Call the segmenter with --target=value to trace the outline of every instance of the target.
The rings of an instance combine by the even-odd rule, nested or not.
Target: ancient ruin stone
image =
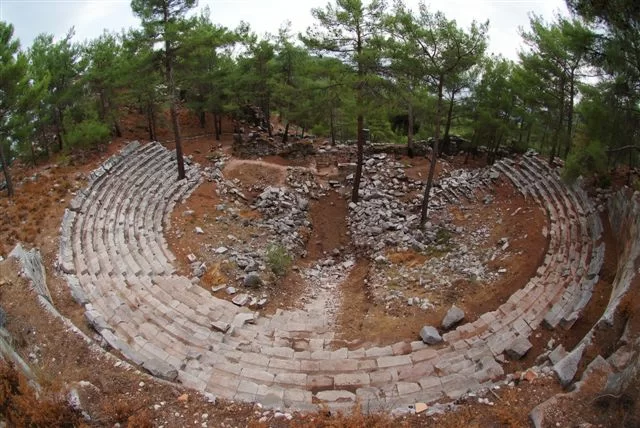
[[[506,348],[505,351],[510,358],[516,360],[520,359],[534,346],[527,339],[523,337],[519,337],[511,343],[511,345]]]
[[[424,326],[420,332],[420,336],[424,343],[431,345],[439,343],[443,340],[436,328],[431,326]]]
[[[465,315],[464,311],[457,307],[458,306],[453,305],[447,312],[442,322],[442,327],[445,329],[449,329],[464,319]]]

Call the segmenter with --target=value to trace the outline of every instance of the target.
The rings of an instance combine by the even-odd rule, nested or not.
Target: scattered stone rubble
[[[416,227],[422,202],[422,193],[425,182],[413,180],[405,176],[405,164],[390,159],[388,155],[381,153],[365,161],[363,176],[359,192],[361,199],[358,204],[350,203],[350,230],[355,246],[379,251],[386,247],[405,247],[423,251],[436,240],[437,230],[429,227],[426,232]],[[430,210],[440,210],[450,203],[459,203],[463,200],[475,200],[476,189],[490,183],[489,170],[484,169],[478,171],[456,170],[442,177],[432,188],[429,203]],[[349,184],[354,176],[348,175],[346,180]]]

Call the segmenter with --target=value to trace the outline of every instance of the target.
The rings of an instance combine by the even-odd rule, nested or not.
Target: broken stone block
[[[553,366],[553,370],[559,378],[560,382],[563,386],[567,386],[573,379],[577,371],[585,347],[584,343],[567,355]]]
[[[506,354],[512,359],[515,360],[521,359],[533,346],[530,341],[523,337],[521,337],[514,340],[505,350]]]
[[[420,332],[420,337],[422,338],[423,342],[430,345],[439,343],[443,340],[436,328],[431,326],[424,326]]]
[[[464,319],[465,315],[464,311],[457,307],[458,306],[453,305],[447,312],[442,322],[442,327],[445,329],[449,329]]]
[[[249,295],[244,293],[243,294],[239,294],[235,296],[232,300],[233,303],[239,306],[244,306],[249,303],[250,299],[251,299]]]

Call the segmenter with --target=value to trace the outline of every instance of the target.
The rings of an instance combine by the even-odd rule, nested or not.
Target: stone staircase
[[[175,260],[163,236],[163,227],[169,227],[169,216],[175,204],[189,195],[201,181],[197,165],[187,165],[187,179],[178,182],[174,155],[155,142],[142,146],[133,143],[94,172],[87,188],[72,201],[62,221],[59,267],[66,275],[73,297],[84,306],[87,320],[115,350],[154,375],[229,399],[261,402],[264,406],[304,410],[315,409],[321,402],[333,409],[351,408],[358,399],[365,411],[386,410],[420,401],[429,402],[445,397],[452,399],[487,385],[505,373],[497,359],[516,341],[524,341],[539,325],[571,327],[588,301],[601,266],[604,246],[597,245],[602,227],[587,197],[578,189],[568,189],[536,157],[524,157],[518,162],[506,160],[496,164],[495,169],[506,175],[525,196],[535,198],[546,210],[550,219],[548,251],[535,276],[496,310],[443,335],[445,344],[432,348],[419,341],[400,342],[387,346],[349,350],[335,342],[331,323],[321,311],[278,311],[273,317],[263,317],[218,298],[175,272],[171,264]]]

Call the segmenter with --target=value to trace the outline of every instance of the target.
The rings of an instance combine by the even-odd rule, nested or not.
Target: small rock
[[[193,216],[195,213],[195,211],[193,210],[185,210],[182,214],[183,217]]]
[[[533,346],[526,338],[520,337],[513,341],[510,346],[505,349],[505,351],[509,357],[515,360],[521,359]]]
[[[177,401],[182,402],[187,402],[189,398],[189,395],[185,393],[181,395],[177,398]]]
[[[222,285],[212,286],[211,288],[212,292],[217,292],[227,287],[227,285],[225,284],[220,284]]]
[[[229,330],[230,326],[228,323],[221,321],[216,321],[211,323],[212,328],[223,333],[225,333]]]
[[[204,234],[204,232],[202,228],[200,227],[195,227],[194,232],[199,235]]]
[[[420,332],[420,337],[422,338],[423,342],[430,345],[439,343],[443,340],[436,328],[429,326],[424,326]]]
[[[235,287],[227,287],[226,292],[228,295],[232,295],[236,294],[237,291]]]
[[[416,414],[418,414],[424,412],[428,407],[426,403],[419,402],[414,404]]]
[[[228,248],[227,248],[223,246],[217,248],[213,251],[217,254],[223,254],[227,252],[228,250]]]
[[[197,257],[193,254],[192,253],[187,255],[187,258],[190,263],[193,263],[197,261]]]
[[[465,315],[464,311],[457,307],[458,306],[453,305],[447,312],[442,322],[442,327],[445,329],[449,329],[464,319]]]
[[[538,374],[532,370],[530,369],[524,373],[524,374],[522,378],[530,383],[538,377]]]
[[[250,299],[251,299],[249,295],[244,293],[243,294],[239,294],[232,299],[233,303],[239,306],[244,306],[249,303]]]

